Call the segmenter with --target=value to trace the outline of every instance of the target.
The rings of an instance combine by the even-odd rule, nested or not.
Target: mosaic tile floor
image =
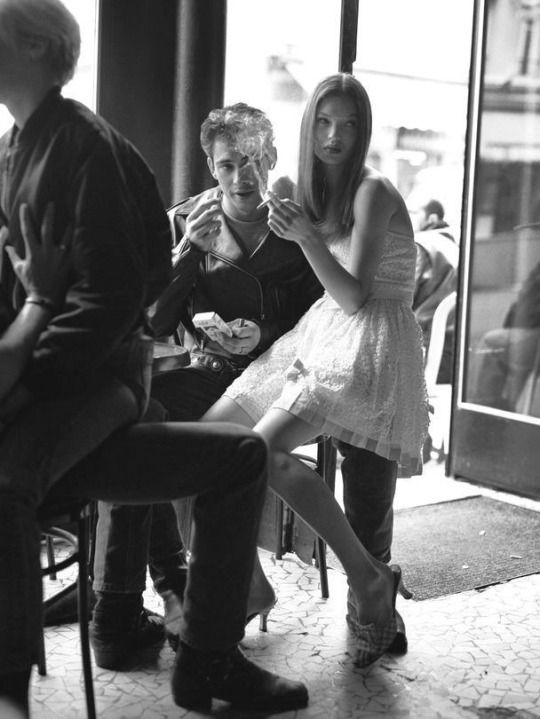
[[[310,704],[307,709],[278,715],[286,719],[337,719],[362,718],[458,719],[514,717],[520,719],[540,717],[540,573],[487,588],[421,602],[398,600],[398,608],[406,622],[410,648],[406,657],[384,657],[367,670],[354,667],[354,645],[344,622],[346,583],[341,570],[329,569],[330,599],[320,598],[318,570],[304,565],[291,554],[277,562],[269,553],[262,553],[263,564],[278,593],[278,603],[268,619],[268,634],[259,632],[255,622],[249,625],[243,645],[248,655],[271,670],[304,680],[310,689]],[[172,651],[166,646],[153,666],[137,666],[130,672],[111,672],[94,668],[98,715],[103,719],[195,719],[206,715],[181,710],[173,705],[169,690],[169,674],[173,659]],[[48,676],[34,677],[32,687],[32,716],[38,719],[73,719],[86,716],[76,624],[46,629]],[[540,511],[540,502],[504,495],[444,477],[441,466],[430,462],[423,477],[399,480],[395,507],[413,506],[480,493],[511,501]],[[229,711],[224,703],[215,702],[213,716],[229,719],[259,716]],[[145,605],[160,611],[160,601],[149,588]]]

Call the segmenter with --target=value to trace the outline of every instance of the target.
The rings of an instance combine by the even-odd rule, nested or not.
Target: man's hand
[[[218,235],[221,229],[221,203],[219,199],[213,198],[208,200],[203,201],[190,213],[186,219],[185,237],[189,240],[190,244],[202,251],[207,252],[212,248],[213,241]]]
[[[259,326],[254,322],[243,319],[237,319],[227,323],[231,328],[233,332],[233,337],[228,337],[219,333],[220,338],[219,343],[226,350],[235,355],[246,355],[251,353],[259,344],[261,333]]]
[[[59,304],[64,295],[71,269],[68,248],[68,244],[71,239],[71,231],[68,227],[60,244],[55,243],[54,224],[54,208],[51,202],[47,205],[39,231],[37,230],[28,205],[23,203],[19,211],[21,230],[24,243],[25,255],[24,259],[20,257],[11,245],[5,244],[5,251],[11,262],[14,271],[24,288],[28,296],[38,296],[48,301],[53,306]]]

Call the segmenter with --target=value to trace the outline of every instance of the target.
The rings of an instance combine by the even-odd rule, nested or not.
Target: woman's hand
[[[23,260],[12,245],[6,244],[5,251],[11,262],[14,271],[24,288],[28,297],[33,297],[44,301],[54,307],[60,304],[65,294],[71,269],[68,250],[68,243],[71,239],[71,231],[67,230],[60,244],[55,244],[53,227],[54,223],[54,206],[49,202],[44,214],[40,229],[40,237],[36,232],[34,223],[28,204],[21,204],[19,214],[21,230],[25,248],[25,256]]]
[[[317,242],[320,240],[317,232],[307,217],[302,207],[291,199],[280,199],[274,192],[268,191],[265,195],[269,209],[268,220],[268,224],[271,230],[279,236],[290,241],[294,241],[301,246]]]

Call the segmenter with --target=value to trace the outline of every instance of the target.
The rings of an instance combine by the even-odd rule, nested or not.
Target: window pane
[[[476,182],[476,200],[473,226],[467,361],[465,379],[465,400],[491,408],[540,417],[540,393],[536,387],[540,366],[540,174],[540,3],[536,0],[497,0],[490,9],[487,33],[485,79],[480,109],[480,146]]]
[[[438,199],[445,208],[445,220],[451,225],[453,237],[459,239],[469,72],[472,35],[473,0],[364,0],[359,5],[357,56],[353,71],[365,86],[372,102],[373,132],[370,160],[395,183],[411,209],[418,208],[429,199]]]
[[[338,70],[341,0],[227,0],[227,39],[225,93],[225,103],[245,102],[266,111],[274,126],[279,160],[273,175],[289,175],[292,179],[296,178],[300,121],[306,97],[320,79]]]

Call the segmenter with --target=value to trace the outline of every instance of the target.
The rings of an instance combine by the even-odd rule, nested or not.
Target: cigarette
[[[256,208],[256,210],[262,209],[264,207],[270,204],[271,200],[271,198],[267,198],[267,199],[260,203]]]

